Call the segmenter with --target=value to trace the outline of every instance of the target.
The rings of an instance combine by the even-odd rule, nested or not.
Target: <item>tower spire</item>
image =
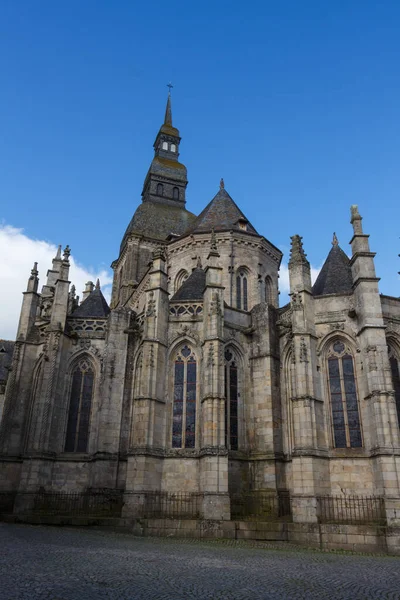
[[[170,82],[167,86],[169,89],[166,108],[164,121],[164,125],[167,125],[172,126],[172,118],[171,97],[171,89],[173,86]]]

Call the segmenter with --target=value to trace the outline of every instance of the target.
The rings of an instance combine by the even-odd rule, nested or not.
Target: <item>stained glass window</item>
[[[174,386],[173,409],[172,436],[172,448],[194,448],[196,441],[196,413],[197,391],[197,367],[196,358],[190,347],[185,345],[176,356],[174,371]]]
[[[65,448],[65,452],[87,452],[89,432],[91,407],[94,384],[94,373],[90,362],[86,359],[82,359],[75,367],[72,373],[72,375],[69,410]]]
[[[228,347],[225,352],[225,395],[226,399],[225,410],[225,445],[232,450],[238,450],[238,370],[234,355]]]
[[[328,368],[329,388],[331,404],[334,442],[336,448],[357,447],[362,447],[362,442],[357,394],[353,358],[349,350],[342,341],[337,341],[332,344],[328,354]]]
[[[394,348],[388,347],[389,353],[389,358],[392,376],[393,387],[395,394],[395,398],[397,411],[399,423],[400,425],[400,366],[400,362],[398,358],[393,349]]]
[[[237,308],[247,311],[248,309],[248,286],[247,273],[244,269],[240,269],[238,273],[236,279],[236,304]]]

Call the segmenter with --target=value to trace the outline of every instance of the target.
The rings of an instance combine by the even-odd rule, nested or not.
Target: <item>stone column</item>
[[[145,318],[140,360],[141,364],[136,366],[136,373],[140,373],[140,380],[134,382],[134,387],[131,436],[128,454],[125,508],[123,512],[127,515],[140,514],[140,506],[145,500],[144,492],[159,491],[161,487],[162,469],[162,459],[165,447],[166,411],[165,390],[167,355],[169,305],[167,287],[166,256],[163,249],[159,248],[154,252],[149,285],[146,291],[146,299]]]
[[[200,475],[200,490],[204,493],[203,510],[203,516],[207,519],[230,519],[230,504],[228,492],[228,455],[225,443],[225,400],[224,381],[223,330],[224,324],[223,303],[222,269],[218,264],[219,253],[217,249],[214,231],[211,238],[211,249],[207,259],[208,265],[205,270],[206,274],[206,286],[204,294],[204,329],[203,358],[205,378],[203,384],[203,392],[201,412],[202,420],[202,429]]]
[[[351,221],[354,234],[351,241],[352,251],[351,267],[352,271],[359,346],[362,354],[364,382],[367,394],[365,400],[369,405],[369,417],[372,436],[370,449],[373,454],[375,463],[376,493],[384,495],[386,504],[386,513],[389,524],[400,525],[400,473],[400,443],[399,428],[387,349],[387,345],[377,278],[375,273],[374,260],[375,253],[370,252],[368,236],[362,232],[362,219],[357,208],[355,204],[351,208]]]
[[[317,522],[316,495],[327,490],[323,487],[329,480],[329,470],[327,461],[320,458],[327,455],[326,436],[321,436],[317,426],[323,422],[323,405],[318,384],[318,376],[316,366],[316,341],[314,311],[314,302],[311,291],[311,280],[310,265],[304,252],[301,237],[295,234],[292,238],[291,258],[289,262],[290,290],[292,313],[292,359],[295,364],[295,395],[291,400],[293,404],[292,410],[293,418],[294,445],[292,457],[293,488],[292,493],[292,508],[294,522]]]

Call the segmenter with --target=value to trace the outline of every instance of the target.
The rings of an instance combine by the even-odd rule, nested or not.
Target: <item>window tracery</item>
[[[175,279],[175,287],[174,291],[176,292],[183,284],[188,278],[189,274],[188,273],[185,269],[181,269],[178,273]]]
[[[226,447],[232,450],[238,450],[238,399],[239,395],[238,390],[238,367],[233,353],[230,348],[227,348],[224,355],[225,359],[225,396],[226,400],[225,409],[225,443]]]
[[[197,365],[196,356],[190,347],[185,344],[175,356],[174,372],[173,395],[172,443],[172,448],[195,448],[196,442],[196,415],[197,393]]]
[[[393,387],[395,394],[395,399],[399,423],[400,425],[400,362],[399,358],[395,352],[394,348],[390,345],[388,345],[389,361],[391,369],[392,381]]]
[[[247,311],[248,309],[248,272],[244,267],[238,270],[236,278],[236,308]]]
[[[65,452],[87,452],[91,409],[94,385],[94,372],[91,363],[87,357],[83,357],[75,366],[71,375],[71,383],[69,409],[65,447]]]
[[[362,442],[355,374],[354,371],[354,362],[351,350],[340,340],[335,340],[329,347],[327,359],[328,365],[328,379],[331,404],[331,408],[334,442],[336,448],[362,447]]]

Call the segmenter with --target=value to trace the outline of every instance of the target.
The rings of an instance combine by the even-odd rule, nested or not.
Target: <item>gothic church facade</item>
[[[290,303],[278,307],[278,276],[282,252],[255,229],[224,188],[222,179],[218,193],[197,217],[186,209],[187,171],[179,159],[180,132],[172,125],[171,100],[168,96],[165,118],[154,142],[154,156],[144,182],[141,201],[122,239],[118,259],[112,263],[114,274],[111,303],[109,307],[98,284],[88,283],[80,303],[69,280],[69,247],[57,252],[40,293],[37,266],[35,262],[25,293],[7,386],[0,430],[0,491],[74,491],[116,489],[126,492],[125,514],[135,516],[135,503],[143,492],[194,492],[202,498],[201,515],[208,519],[230,519],[231,494],[257,491],[290,492],[294,521],[315,522],[317,496],[329,494],[377,494],[385,498],[388,521],[395,523],[400,506],[400,299],[380,294],[369,242],[357,206],[351,206],[352,256],[347,258],[336,238],[315,284],[311,284],[310,266],[299,235],[293,235],[289,264]]]

